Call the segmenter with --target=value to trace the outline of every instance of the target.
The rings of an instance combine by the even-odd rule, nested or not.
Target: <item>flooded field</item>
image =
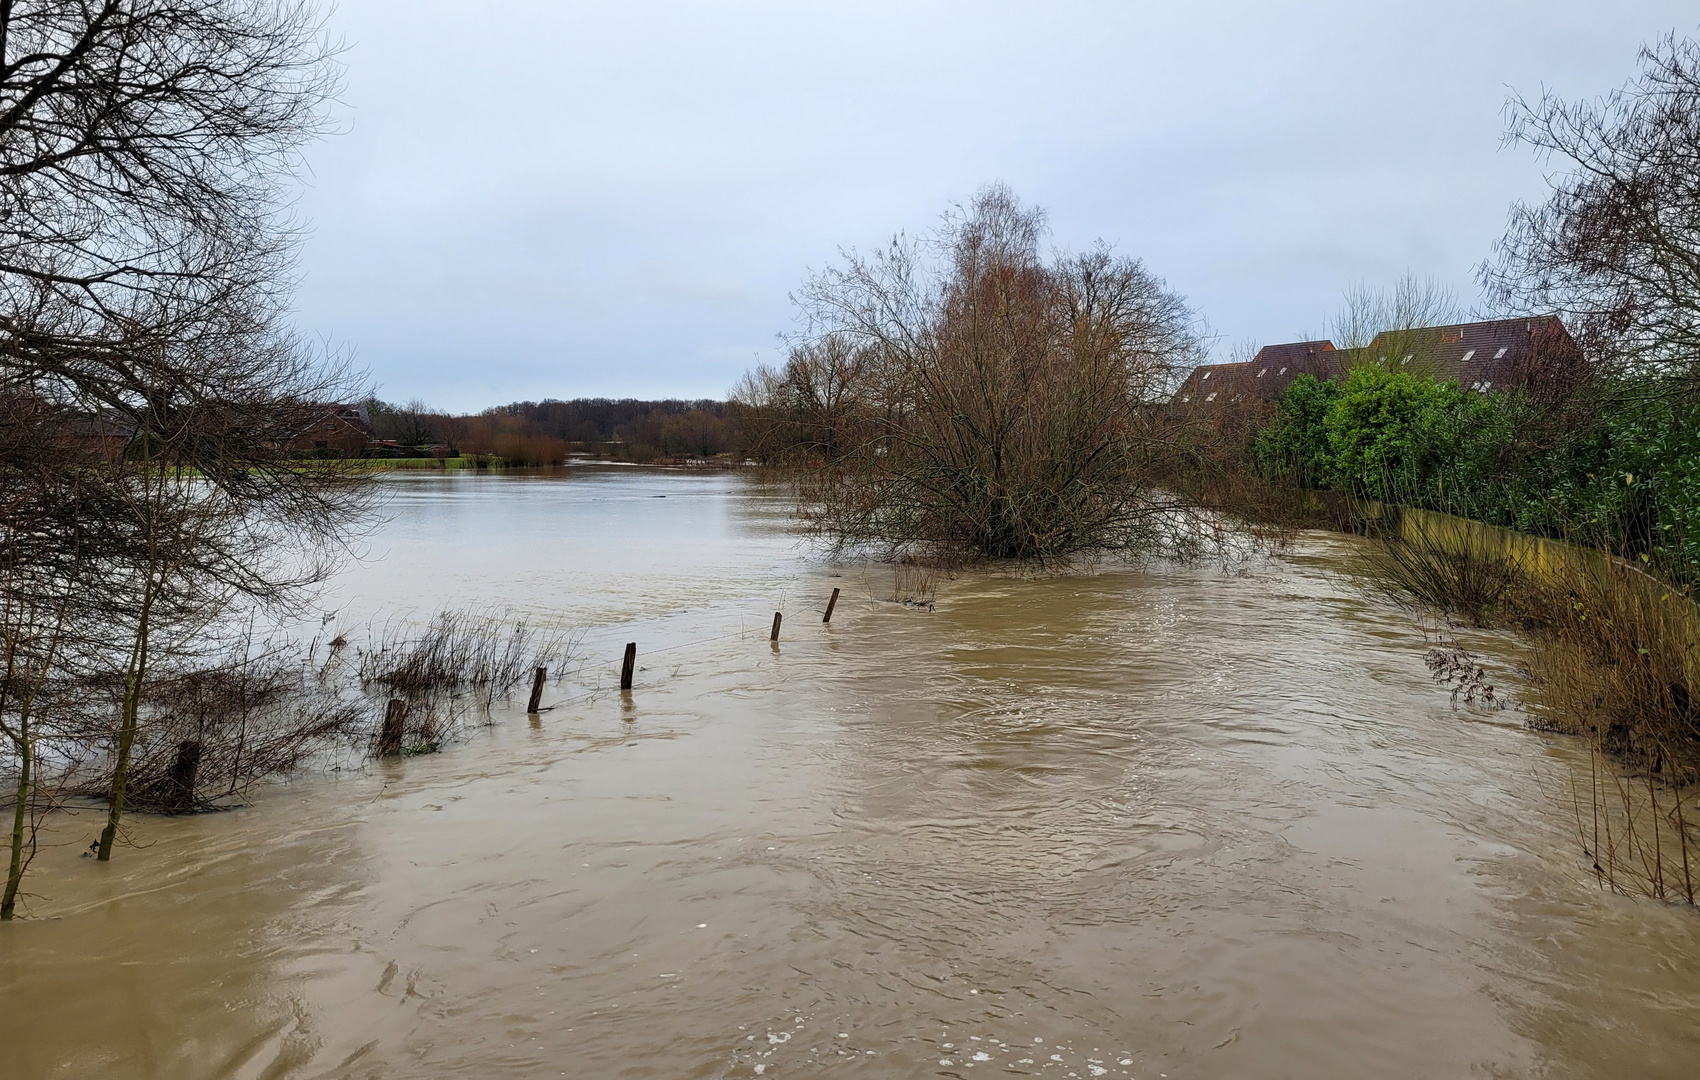
[[[539,719],[510,708],[451,751],[265,789],[243,810],[181,819],[135,818],[136,842],[104,866],[76,855],[99,828],[94,812],[59,820],[27,883],[32,918],[0,929],[0,1037],[8,1078],[665,1078],[846,1076],[1249,1077],[1691,1077],[1700,1054],[1700,916],[1602,893],[1586,873],[1567,806],[1576,746],[1522,729],[1519,715],[1457,713],[1423,667],[1424,638],[1405,615],[1358,594],[1342,574],[1353,541],[1319,535],[1245,566],[1155,564],[1070,577],[963,576],[944,585],[933,612],[893,604],[891,569],[829,567],[786,532],[785,504],[739,476],[586,469],[553,476],[395,476],[389,522],[324,603],[339,628],[466,604],[504,604],[583,632],[584,667],[548,690]],[[639,672],[629,699],[613,690],[623,643],[638,641]],[[833,586],[844,592],[829,628],[818,614]],[[786,612],[780,644],[767,641],[773,611]]]

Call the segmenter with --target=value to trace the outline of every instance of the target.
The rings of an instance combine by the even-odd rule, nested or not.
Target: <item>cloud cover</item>
[[[842,247],[875,247],[899,229],[927,230],[947,207],[995,179],[1049,210],[1056,244],[1080,249],[1100,238],[1145,261],[1192,301],[1227,343],[1320,333],[1342,290],[1357,278],[1386,283],[1407,270],[1440,277],[1474,300],[1473,267],[1488,256],[1513,199],[1541,197],[1543,164],[1521,149],[1501,149],[1502,107],[1510,90],[1597,96],[1629,78],[1638,46],[1667,32],[1695,33],[1691,5],[1665,2],[1342,3],[884,2],[603,3],[340,0],[329,27],[348,39],[345,133],[313,149],[301,209],[312,225],[297,304],[300,326],[352,347],[390,399],[418,396],[456,410],[551,396],[720,396],[754,360],[778,357],[777,335],[795,327],[788,291]]]

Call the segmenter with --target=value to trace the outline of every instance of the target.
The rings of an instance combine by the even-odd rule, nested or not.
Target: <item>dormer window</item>
[[[1485,392],[1491,389],[1492,383],[1493,382],[1484,380],[1481,384],[1481,390]]]
[[[1502,347],[1497,350],[1493,359],[1498,360],[1504,358],[1508,350],[1508,347]]]
[[[1413,358],[1413,354],[1409,354],[1401,360],[1402,365],[1408,365]]]
[[[1202,380],[1201,381],[1209,379],[1211,375],[1211,371],[1205,371],[1202,376]]]
[[[1259,370],[1256,377],[1261,378],[1265,375],[1267,371],[1267,367],[1266,367]]]
[[[1217,396],[1215,392],[1212,392],[1205,397],[1205,402],[1210,402],[1214,400]]]
[[[1285,375],[1288,369],[1287,367],[1283,367],[1278,371],[1278,376],[1282,376]]]
[[[1476,350],[1472,349],[1464,354],[1461,358],[1460,363],[1467,363],[1473,356]]]

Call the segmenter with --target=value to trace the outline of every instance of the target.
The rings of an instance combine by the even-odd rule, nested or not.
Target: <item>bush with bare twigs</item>
[[[763,458],[792,467],[806,518],[839,547],[872,545],[888,555],[1056,561],[1097,549],[1151,549],[1173,530],[1178,500],[1156,489],[1162,469],[1176,451],[1175,415],[1161,404],[1201,353],[1199,326],[1186,303],[1140,263],[1099,248],[1082,255],[1043,256],[1044,214],[993,186],[924,242],[899,238],[873,257],[855,255],[808,281],[798,297],[810,329],[782,370],[755,371],[738,393],[747,441]]]

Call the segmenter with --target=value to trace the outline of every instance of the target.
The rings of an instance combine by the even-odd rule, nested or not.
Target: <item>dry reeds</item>
[[[392,622],[371,645],[358,651],[357,671],[361,690],[379,689],[409,701],[411,706],[467,695],[488,708],[496,697],[508,694],[538,667],[557,669],[572,656],[576,639],[570,633],[538,629],[522,617],[477,610],[439,611],[421,630]]]
[[[906,606],[932,608],[936,603],[939,584],[950,575],[950,571],[939,561],[917,558],[909,558],[892,565],[893,579],[892,601]]]
[[[1383,524],[1382,542],[1370,557],[1370,580],[1380,592],[1404,604],[1465,619],[1479,628],[1507,620],[1508,604],[1514,589],[1528,579],[1527,555],[1517,549],[1485,544],[1468,523],[1434,514],[1402,512]]]
[[[1652,769],[1629,775],[1590,746],[1589,798],[1582,801],[1573,775],[1572,792],[1577,832],[1601,886],[1625,895],[1641,895],[1668,902],[1696,903],[1696,885],[1700,883],[1700,847],[1696,847],[1695,818],[1700,815],[1700,787],[1656,776]]]

